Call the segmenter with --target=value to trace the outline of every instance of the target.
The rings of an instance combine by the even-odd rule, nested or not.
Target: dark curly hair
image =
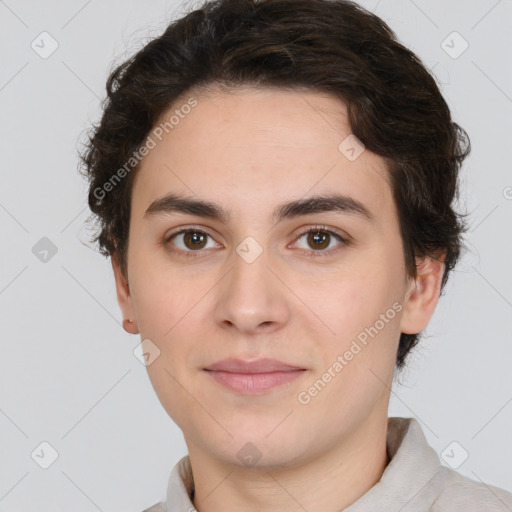
[[[215,0],[204,2],[201,7],[170,23],[164,32],[111,72],[106,84],[107,94],[100,123],[92,128],[81,154],[82,172],[89,181],[88,204],[99,227],[94,240],[105,257],[116,253],[125,276],[132,184],[139,160],[133,158],[152,129],[166,111],[191,91],[219,87],[235,88],[243,85],[287,89],[302,88],[316,92],[328,92],[347,104],[351,132],[371,151],[383,157],[387,163],[394,200],[397,206],[407,273],[416,278],[416,257],[443,255],[445,263],[441,291],[460,255],[465,224],[463,214],[456,213],[452,207],[458,192],[458,172],[471,147],[467,133],[451,119],[449,108],[432,76],[416,55],[399,43],[393,31],[380,18],[348,0]],[[401,333],[395,368],[401,371],[407,355],[419,340],[419,334]]]

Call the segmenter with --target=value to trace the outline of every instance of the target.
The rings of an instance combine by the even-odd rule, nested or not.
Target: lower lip
[[[230,389],[243,394],[256,394],[265,392],[294,380],[301,376],[305,370],[285,371],[280,371],[265,373],[250,374],[244,373],[234,373],[222,371],[207,371],[217,382]]]

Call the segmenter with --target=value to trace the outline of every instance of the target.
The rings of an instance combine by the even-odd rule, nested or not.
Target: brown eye
[[[295,243],[298,247],[304,251],[306,256],[316,257],[319,256],[328,256],[332,255],[344,246],[349,245],[347,241],[344,237],[330,229],[319,226],[311,228],[300,235]]]
[[[186,228],[172,234],[166,238],[165,243],[172,252],[179,253],[189,256],[194,256],[194,254],[207,253],[203,249],[215,248],[216,245],[211,236],[207,233],[197,229]]]
[[[197,231],[190,231],[183,233],[183,242],[186,247],[193,250],[202,249],[206,245],[207,235],[204,233]]]
[[[330,238],[330,234],[324,231],[312,231],[308,233],[307,242],[313,249],[318,250],[324,249],[329,246]]]

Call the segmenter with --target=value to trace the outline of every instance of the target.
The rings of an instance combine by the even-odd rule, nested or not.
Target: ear
[[[118,258],[117,253],[113,253],[111,257],[111,261],[115,279],[118,302],[123,316],[123,328],[128,332],[132,334],[137,334],[139,331],[136,321],[136,317],[128,282],[121,268]]]
[[[426,256],[417,260],[417,277],[410,282],[408,288],[405,299],[404,312],[401,319],[400,328],[402,333],[409,334],[416,334],[424,330],[427,326],[435,310],[440,295],[442,276],[443,276],[445,255],[441,253],[441,256],[437,257]]]

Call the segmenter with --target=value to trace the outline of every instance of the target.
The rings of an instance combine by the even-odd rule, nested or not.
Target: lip
[[[267,392],[284,384],[292,381],[303,375],[306,369],[291,365],[275,359],[268,358],[251,361],[246,361],[234,358],[229,358],[212,364],[203,370],[220,384],[236,392],[249,395],[254,394],[261,394]]]
[[[205,370],[216,371],[221,371],[233,373],[247,373],[256,374],[260,373],[281,372],[300,370],[305,369],[291,365],[275,359],[265,358],[250,361],[246,361],[236,358],[228,358],[217,362],[205,368]]]

